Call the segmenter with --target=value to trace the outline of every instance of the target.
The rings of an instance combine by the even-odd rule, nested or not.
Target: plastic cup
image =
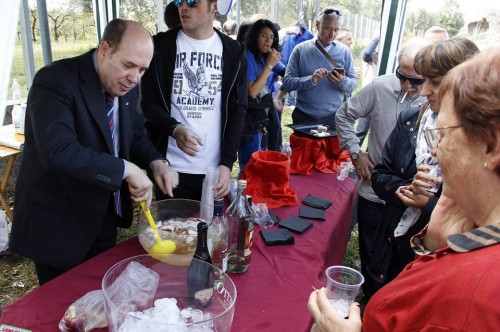
[[[442,175],[440,166],[438,164],[435,164],[431,165],[426,165],[428,168],[429,169],[428,174],[436,178],[441,177]],[[433,187],[428,189],[429,192],[435,193],[439,190],[441,183],[438,182],[434,184]]]
[[[326,270],[327,283],[326,281],[327,296],[331,303],[337,311],[340,314],[344,317],[348,317],[348,311],[350,306],[354,301],[364,280],[363,274],[351,268],[344,266],[329,266]]]

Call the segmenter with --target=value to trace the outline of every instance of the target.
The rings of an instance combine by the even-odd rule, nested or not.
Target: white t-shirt
[[[192,174],[206,174],[206,170],[210,167],[218,167],[220,161],[221,145],[221,96],[222,74],[222,41],[216,33],[206,40],[198,40],[190,38],[180,30],[176,41],[177,49],[171,102],[171,115],[185,126],[190,128],[202,138],[204,145],[199,147],[199,151],[196,157],[190,156],[179,149],[175,139],[170,139],[167,152],[171,165],[177,172]]]

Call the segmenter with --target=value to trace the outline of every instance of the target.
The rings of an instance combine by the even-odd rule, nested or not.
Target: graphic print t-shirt
[[[168,158],[173,168],[178,172],[192,174],[205,174],[208,167],[217,167],[220,161],[221,131],[221,95],[222,73],[222,42],[216,33],[206,40],[196,40],[189,37],[180,30],[177,37],[177,50],[173,82],[171,111],[173,117],[192,130],[200,136],[204,145],[199,147],[199,151],[196,157],[189,156],[178,148],[175,139],[169,139]]]

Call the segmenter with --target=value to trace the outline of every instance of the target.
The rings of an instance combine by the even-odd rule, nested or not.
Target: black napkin
[[[279,245],[294,244],[294,238],[290,232],[286,229],[261,229],[260,232],[263,238],[266,245],[270,246],[275,245]]]
[[[299,217],[311,219],[326,220],[324,212],[324,210],[320,209],[304,207],[300,207],[299,212]]]
[[[269,216],[270,216],[273,221],[273,224],[278,224],[280,222],[280,218],[276,215],[274,211],[268,211]]]
[[[302,204],[308,205],[315,208],[326,209],[330,207],[333,203],[332,202],[319,197],[314,196],[309,194],[309,195],[302,200]]]
[[[306,221],[298,217],[294,216],[290,216],[286,218],[286,219],[279,223],[279,226],[283,227],[298,233],[301,234],[303,233],[312,227],[312,222]]]

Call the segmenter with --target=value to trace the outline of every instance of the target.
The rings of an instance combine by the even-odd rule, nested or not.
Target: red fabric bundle
[[[350,158],[348,151],[344,151],[340,148],[337,136],[321,138],[312,138],[307,136],[292,134],[290,137],[290,142],[292,150],[290,174],[301,174],[308,175],[318,171],[324,173],[333,173],[337,171],[340,163]]]
[[[284,154],[274,151],[258,151],[253,153],[240,178],[247,180],[247,194],[252,195],[254,203],[266,203],[269,208],[277,208],[286,205],[297,205],[297,195],[293,190],[289,188],[289,183],[290,165],[289,160]]]

